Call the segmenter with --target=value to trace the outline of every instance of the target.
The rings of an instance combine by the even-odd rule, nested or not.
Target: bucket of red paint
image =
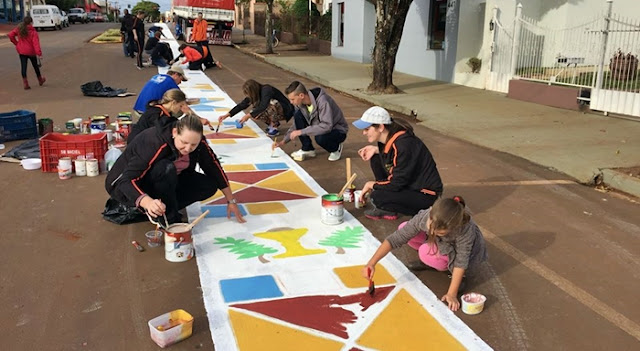
[[[182,262],[190,260],[194,255],[194,251],[192,237],[192,233],[187,223],[177,223],[169,226],[167,229],[163,230],[165,233],[164,237],[165,247],[165,259],[171,262]]]
[[[334,194],[327,194],[322,196],[322,200],[321,219],[322,223],[329,225],[335,225],[339,224],[343,222],[344,212],[344,201],[343,197],[337,194],[333,193]]]
[[[462,295],[461,299],[462,303],[462,310],[465,314],[474,315],[478,314],[483,311],[484,305],[486,301],[486,297],[481,294],[472,292]]]

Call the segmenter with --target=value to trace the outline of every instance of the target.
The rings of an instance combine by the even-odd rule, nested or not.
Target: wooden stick
[[[346,181],[348,181],[350,176],[351,176],[352,172],[351,171],[351,160],[350,158],[346,158]]]
[[[207,210],[203,213],[192,222],[192,223],[188,225],[188,230],[190,230],[200,221],[209,213],[209,210]]]
[[[353,173],[349,179],[338,194],[338,197],[342,197],[345,190],[350,186],[352,182],[356,179],[357,175],[356,173]]]

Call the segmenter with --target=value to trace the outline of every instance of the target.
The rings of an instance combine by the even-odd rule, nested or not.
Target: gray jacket
[[[466,270],[475,268],[482,262],[486,261],[488,257],[486,245],[482,233],[472,218],[467,224],[445,236],[436,236],[435,242],[441,255],[447,255],[449,260],[448,265],[449,271],[453,272],[453,268],[458,267]],[[407,243],[421,231],[427,231],[426,224],[431,208],[421,211],[417,214],[402,228],[397,230],[386,238],[394,249],[398,248]]]
[[[311,101],[312,111],[310,114],[306,105],[298,106],[295,107],[296,112],[300,111],[308,123],[307,127],[301,130],[302,135],[313,136],[326,134],[335,129],[347,134],[349,126],[345,119],[342,111],[332,97],[325,93],[326,92],[320,87],[309,90],[309,96]],[[294,122],[285,135],[285,142],[290,142],[290,133],[296,129]]]

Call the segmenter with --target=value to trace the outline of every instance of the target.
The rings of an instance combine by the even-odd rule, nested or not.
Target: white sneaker
[[[301,149],[290,154],[292,158],[296,161],[302,161],[306,158],[309,158],[316,157],[316,153],[315,150],[305,151]]]
[[[330,153],[328,159],[330,161],[336,161],[340,159],[343,148],[343,144],[341,142],[338,149],[338,150],[335,151]]]

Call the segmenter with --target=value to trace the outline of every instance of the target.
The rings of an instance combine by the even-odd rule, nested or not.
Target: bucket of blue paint
[[[344,211],[343,202],[344,204],[344,198],[334,193],[332,194],[327,194],[322,196],[322,200],[321,219],[322,223],[329,225],[335,225],[343,223]]]

